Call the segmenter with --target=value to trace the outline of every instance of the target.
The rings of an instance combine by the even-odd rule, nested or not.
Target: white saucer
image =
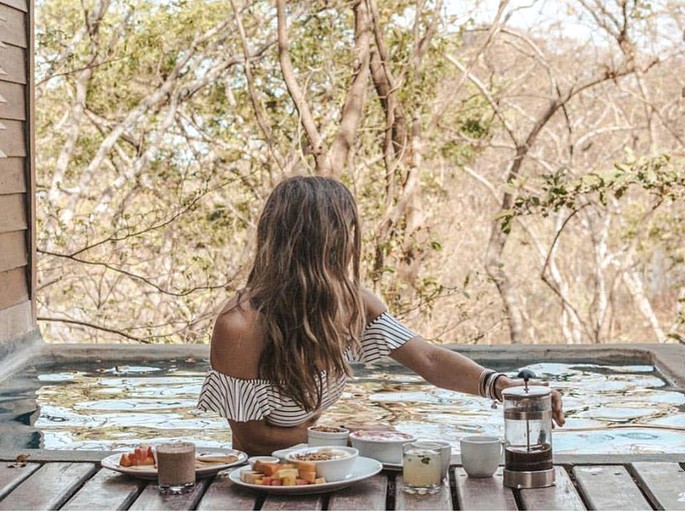
[[[377,474],[383,469],[381,463],[373,459],[358,456],[353,467],[351,476],[346,479],[339,481],[320,484],[299,485],[291,486],[270,486],[251,484],[241,481],[240,477],[242,470],[249,470],[249,468],[239,468],[235,469],[229,473],[229,479],[235,484],[269,494],[289,494],[293,495],[304,494],[314,494],[328,492],[344,488]]]
[[[102,467],[142,479],[157,480],[157,467],[152,465],[142,466],[131,466],[127,467],[119,464],[122,453],[116,453],[105,458],[101,462]],[[218,463],[205,466],[201,468],[196,468],[196,478],[199,479],[214,475],[220,471],[230,468],[237,465],[241,465],[245,463],[247,459],[247,454],[241,451],[229,450],[206,452],[198,452],[195,457],[206,457],[214,455],[218,456],[233,455],[237,457],[237,461],[230,463]]]

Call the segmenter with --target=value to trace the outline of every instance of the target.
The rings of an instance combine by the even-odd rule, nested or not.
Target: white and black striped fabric
[[[202,386],[197,409],[215,412],[226,418],[240,422],[267,419],[273,426],[286,427],[296,426],[333,405],[342,394],[346,381],[345,375],[332,382],[326,377],[326,373],[322,372],[323,391],[322,396],[322,406],[319,411],[307,412],[289,398],[280,394],[271,382],[263,379],[239,379],[211,369],[206,377]],[[389,313],[384,312],[368,324],[363,333],[360,352],[355,355],[348,354],[348,359],[353,362],[371,363],[388,354],[416,336]]]
[[[350,356],[349,360],[355,362],[372,363],[387,355],[392,351],[400,347],[405,343],[417,335],[400,323],[396,318],[386,311],[370,322],[366,327],[363,333],[361,343],[361,350],[359,354]]]

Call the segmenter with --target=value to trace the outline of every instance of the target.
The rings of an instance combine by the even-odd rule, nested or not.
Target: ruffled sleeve
[[[360,353],[353,360],[365,363],[372,363],[383,357],[388,355],[391,351],[401,347],[408,341],[418,336],[402,324],[392,315],[386,311],[370,322],[365,329],[362,336]]]
[[[210,370],[203,383],[198,400],[198,410],[215,412],[228,419],[240,422],[260,420],[267,416],[270,412],[269,397],[269,382],[257,379],[252,380],[238,379],[213,370]]]

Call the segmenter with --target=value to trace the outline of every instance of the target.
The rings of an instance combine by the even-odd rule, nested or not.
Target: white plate
[[[198,479],[207,477],[234,466],[244,464],[247,459],[247,454],[241,451],[235,450],[224,450],[220,451],[204,451],[196,453],[196,457],[235,455],[239,458],[235,462],[229,463],[219,463],[208,465],[196,469],[196,478]],[[101,461],[101,465],[106,468],[139,478],[157,480],[157,470],[156,466],[132,466],[128,467],[120,465],[119,462],[122,454],[127,452],[112,454]]]
[[[271,455],[283,460],[289,452],[299,449],[308,447],[308,443],[301,443],[287,448],[275,451]],[[381,462],[383,469],[387,470],[398,471],[402,471],[402,462],[400,461],[396,463],[391,463]]]
[[[242,470],[249,470],[249,468],[238,468],[230,472],[229,479],[235,484],[262,492],[272,494],[312,494],[328,492],[344,488],[377,474],[383,469],[381,464],[376,460],[358,456],[353,467],[351,476],[346,479],[339,481],[320,484],[315,484],[288,486],[272,486],[249,484],[241,481],[240,477]]]

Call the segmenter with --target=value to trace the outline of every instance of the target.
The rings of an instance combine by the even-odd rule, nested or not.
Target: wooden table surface
[[[519,510],[685,510],[685,472],[678,462],[634,462],[602,465],[580,464],[556,465],[556,486],[544,489],[514,490],[503,487],[501,467],[493,478],[469,479],[460,465],[452,466],[449,480],[437,494],[425,496],[408,495],[402,491],[402,473],[386,471],[348,488],[330,493],[304,496],[263,495],[234,484],[227,477],[229,470],[199,481],[193,492],[179,496],[161,496],[154,481],[139,480],[101,467],[93,461],[58,461],[30,462],[18,467],[10,460],[0,461],[0,510]]]

